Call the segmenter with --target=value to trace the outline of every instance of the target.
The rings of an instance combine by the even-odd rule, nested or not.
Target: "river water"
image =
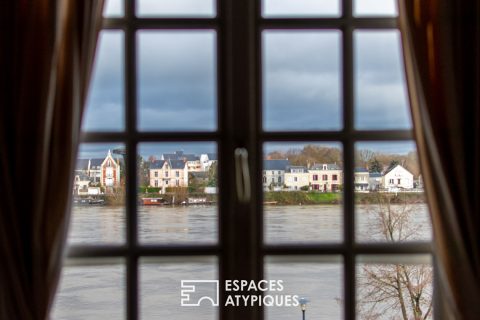
[[[92,265],[87,261],[75,261],[65,266],[51,319],[80,320],[109,318],[109,320],[125,318],[125,267],[122,260],[99,260],[100,265]],[[156,319],[217,319],[218,308],[203,304],[199,307],[181,307],[180,302],[180,280],[209,280],[218,278],[215,256],[206,258],[140,259],[140,317],[145,320]],[[341,257],[332,256],[314,260],[308,257],[290,258],[267,258],[265,266],[266,279],[283,280],[284,290],[275,294],[300,296],[308,298],[307,319],[339,319],[343,318],[342,307],[343,270]],[[342,242],[343,210],[341,205],[314,205],[310,206],[265,206],[265,242],[270,243],[289,243]],[[188,243],[215,243],[217,239],[217,208],[213,206],[174,207],[139,207],[139,238],[141,243],[183,244]],[[125,222],[125,212],[123,207],[74,207],[69,240],[70,244],[108,244],[124,242]],[[375,206],[359,205],[356,209],[356,228],[358,241],[381,241],[385,238],[380,231],[379,216]],[[431,236],[427,207],[423,204],[409,205],[409,225],[401,236],[413,240],[429,240]],[[301,319],[300,307],[265,307],[267,319]],[[403,212],[405,207],[393,205],[391,211]]]

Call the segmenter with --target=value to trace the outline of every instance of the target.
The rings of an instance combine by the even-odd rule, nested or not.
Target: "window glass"
[[[214,31],[141,31],[137,33],[138,45],[138,104],[139,112],[138,127],[144,131],[189,131],[202,130],[211,131],[217,129],[216,104],[216,35]]]

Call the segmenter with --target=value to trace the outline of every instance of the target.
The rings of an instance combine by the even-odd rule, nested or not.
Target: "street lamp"
[[[306,307],[308,300],[305,298],[303,297],[299,299],[300,306],[302,311],[302,320],[305,320],[305,315]]]

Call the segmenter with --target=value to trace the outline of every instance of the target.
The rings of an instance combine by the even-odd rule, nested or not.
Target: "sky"
[[[145,30],[137,32],[137,84],[138,130],[143,131],[213,131],[217,129],[216,46],[216,34],[214,30],[174,31]],[[341,33],[335,30],[267,31],[262,34],[263,91],[262,95],[264,130],[342,130],[342,98]],[[378,31],[354,31],[354,77],[355,125],[357,129],[407,129],[411,127],[401,56],[400,35],[396,30]],[[123,53],[124,36],[122,31],[104,30],[100,35],[93,75],[83,122],[83,131],[120,131],[124,129],[125,117]],[[136,13],[140,16],[152,16],[211,17],[215,15],[215,0],[138,0]],[[292,16],[340,16],[339,0],[264,0],[262,10],[265,17],[286,16],[288,12]],[[354,15],[397,15],[395,0],[354,0]],[[123,15],[123,0],[107,0],[105,11],[107,16],[114,17]],[[412,143],[401,143],[395,146],[401,151],[408,152],[411,148]],[[190,147],[198,149],[198,144]]]

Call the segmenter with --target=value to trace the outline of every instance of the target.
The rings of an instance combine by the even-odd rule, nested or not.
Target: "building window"
[[[338,179],[338,175],[334,174],[333,176],[332,174],[332,179],[333,181],[337,181]]]
[[[328,175],[322,175],[322,179],[323,181],[327,181],[328,179]]]
[[[158,171],[155,171],[154,173],[154,177],[158,177]]]
[[[164,174],[166,178],[167,177],[168,179],[169,174],[168,170],[167,172],[166,170]]]
[[[158,187],[158,180],[155,180],[154,183],[155,187]]]
[[[312,178],[313,180],[314,181],[318,181],[318,175],[316,174],[314,174]]]
[[[294,182],[297,182],[297,177],[294,177]]]
[[[176,177],[179,177],[180,175],[179,171],[176,171]]]

